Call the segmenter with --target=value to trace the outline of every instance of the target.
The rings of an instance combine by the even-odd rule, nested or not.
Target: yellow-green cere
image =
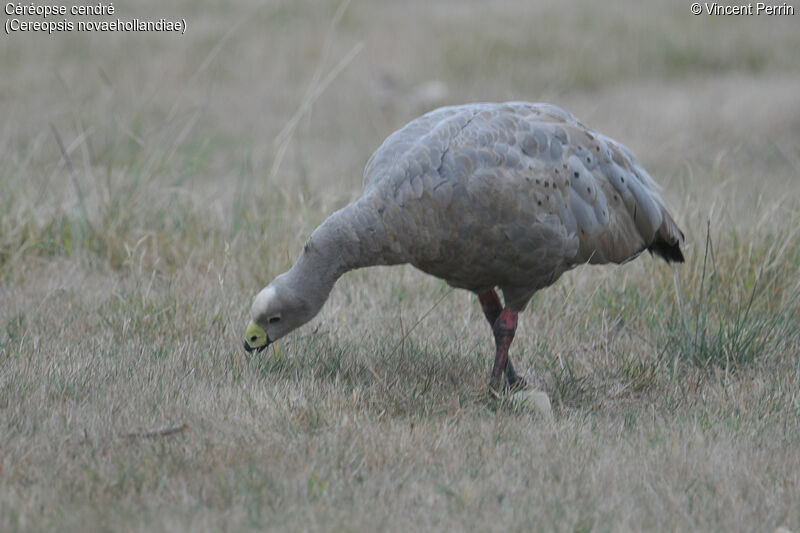
[[[267,336],[265,331],[259,326],[255,322],[251,321],[248,325],[246,330],[245,339],[248,345],[252,348],[258,348],[266,345],[267,341]]]

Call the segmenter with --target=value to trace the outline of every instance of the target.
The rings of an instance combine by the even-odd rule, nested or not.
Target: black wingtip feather
[[[684,263],[684,256],[680,246],[677,242],[672,244],[662,241],[656,241],[647,248],[653,254],[661,257],[668,262]]]

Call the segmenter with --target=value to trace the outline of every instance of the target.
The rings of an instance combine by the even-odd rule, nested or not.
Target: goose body
[[[491,385],[497,388],[504,372],[511,386],[518,381],[507,355],[518,317],[536,291],[554,283],[564,272],[584,263],[624,263],[647,249],[669,261],[682,261],[683,235],[664,205],[654,182],[627,147],[582,125],[573,115],[553,105],[511,102],[473,104],[440,108],[417,118],[388,137],[365,165],[363,197],[330,216],[311,235],[294,266],[262,290],[255,299],[245,342],[246,349],[261,348],[311,319],[321,308],[337,278],[347,271],[365,266],[408,263],[457,287],[477,293],[498,345]],[[494,288],[501,289],[506,304],[502,306]]]

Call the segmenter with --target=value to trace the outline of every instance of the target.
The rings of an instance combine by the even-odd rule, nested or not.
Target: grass
[[[600,9],[586,1],[565,9],[507,2],[478,7],[463,3],[421,4],[283,2],[266,7],[144,3],[118,8],[120,18],[187,17],[187,35],[7,35],[0,68],[0,295],[0,530],[572,530],[800,530],[800,476],[796,468],[800,422],[800,248],[798,38],[789,18],[691,16],[684,7],[618,1]],[[686,264],[673,268],[647,255],[621,267],[580,267],[537,296],[522,317],[511,355],[516,367],[552,399],[552,422],[517,404],[485,399],[493,342],[475,298],[407,267],[373,268],[344,275],[318,319],[258,356],[243,353],[240,340],[253,294],[290,265],[312,229],[334,210],[358,196],[364,162],[385,136],[417,114],[441,103],[510,99],[550,100],[631,147],[658,181],[687,236]],[[418,89],[434,79],[448,88],[433,97]],[[300,116],[303,94],[317,98]]]

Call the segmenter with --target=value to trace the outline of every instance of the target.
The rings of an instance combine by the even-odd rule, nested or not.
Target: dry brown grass
[[[294,0],[266,5],[143,2],[117,7],[120,18],[187,17],[187,35],[4,35],[0,69],[0,434],[0,530],[614,530],[800,530],[800,283],[800,69],[800,41],[793,18],[690,16],[688,5],[632,2],[539,6],[531,2],[352,2],[334,25],[339,4]],[[647,256],[625,266],[579,269],[536,297],[512,347],[514,361],[546,390],[554,403],[555,420],[545,421],[523,408],[485,401],[492,342],[475,298],[407,267],[366,269],[344,276],[318,319],[260,356],[248,357],[239,348],[251,298],[260,287],[291,264],[306,236],[328,213],[359,195],[362,164],[386,135],[420,112],[442,103],[505,99],[550,100],[633,148],[659,182],[687,235],[687,263],[675,270]],[[301,117],[274,178],[275,139],[303,102],[358,45],[360,50]],[[433,79],[448,86],[446,95],[422,90]],[[181,429],[170,435],[147,435],[164,428]]]

